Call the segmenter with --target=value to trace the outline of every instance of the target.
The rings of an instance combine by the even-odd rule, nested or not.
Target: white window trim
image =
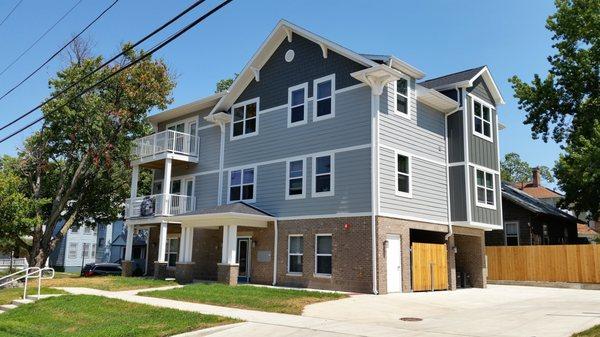
[[[78,243],[74,242],[69,242],[68,246],[67,247],[67,258],[69,259],[73,259],[77,258],[77,254],[79,246]],[[74,247],[74,249],[70,249],[73,247]],[[75,254],[70,254],[73,252]],[[71,256],[72,255],[74,256]]]
[[[303,237],[303,234],[291,234],[289,235],[288,236],[288,248],[287,269],[287,274],[289,275],[298,276],[303,274],[304,268],[304,259],[303,259],[302,268],[303,272],[291,272],[290,269],[290,258],[292,255],[297,256],[301,256],[303,257],[303,247],[302,250],[302,254],[294,253],[293,255],[290,251],[290,246],[292,236],[293,237]]]
[[[302,157],[298,157],[300,158],[290,159],[286,161],[286,168],[285,199],[288,200],[304,199],[306,196],[306,158]],[[299,161],[302,160],[302,194],[296,195],[289,195],[290,179],[291,179],[290,174],[290,163],[295,161]],[[293,178],[297,179],[298,177]]]
[[[308,96],[308,82],[307,82],[288,88],[288,107],[287,105],[288,113],[287,126],[288,128],[296,126],[307,124],[307,116]],[[291,123],[292,116],[292,108],[295,106],[292,106],[292,92],[299,89],[304,89],[303,116],[304,116],[302,121]]]
[[[474,189],[474,193],[476,205],[478,207],[486,208],[496,210],[497,198],[496,187],[496,174],[491,170],[480,168],[475,168],[474,166],[473,183]],[[477,192],[478,187],[477,180],[477,171],[480,171],[484,172],[484,184],[483,186],[487,192],[488,189],[485,185],[485,173],[488,173],[492,175],[493,191],[494,205],[490,205],[486,203],[479,202]],[[487,193],[486,194],[486,201],[487,199]]]
[[[228,175],[227,192],[227,204],[239,202],[256,203],[256,198],[258,182],[258,178],[257,165],[253,166],[249,166],[239,167],[229,169]],[[253,198],[248,200],[249,199],[243,199],[232,201],[230,200],[231,184],[231,175],[233,171],[242,171],[241,182],[241,186],[243,186],[243,169],[254,169],[254,179]]]
[[[335,74],[331,74],[314,80],[313,83],[313,114],[312,113],[313,122],[329,119],[335,117]],[[317,114],[317,88],[318,84],[330,80],[331,80],[331,114],[318,117]]]
[[[331,272],[333,272],[333,238],[331,233],[326,233],[324,234],[316,234],[315,237],[314,258],[314,264],[315,268],[314,272],[314,276],[318,277],[331,278],[332,274],[318,273],[317,270],[318,270],[317,259],[318,256],[330,256],[332,261],[332,268]],[[332,249],[332,250],[331,254],[318,254],[317,251],[318,247],[317,245],[318,241],[318,237],[327,237],[327,236],[331,237]]]
[[[472,133],[473,135],[493,143],[494,141],[493,119],[493,115],[496,110],[494,106],[470,94],[471,100],[471,119]],[[489,107],[490,111],[490,137],[485,136],[483,133],[483,129],[484,129],[483,125],[486,121],[483,118],[483,110],[482,113],[482,132],[481,134],[475,131],[475,102],[477,102],[483,106]]]
[[[259,126],[260,104],[260,98],[256,98],[250,99],[233,105],[231,108],[230,136],[230,141],[255,136],[259,134]],[[237,136],[233,136],[234,114],[234,109],[241,106],[245,106],[252,103],[256,103],[256,128],[255,132],[247,134],[245,133],[241,135]],[[244,132],[245,130],[245,120],[244,122]]]
[[[507,241],[508,235],[507,236],[506,225],[509,224],[515,224],[517,227],[517,235],[516,233],[517,241],[517,245],[520,245],[521,240],[520,239],[520,234],[519,221],[513,220],[509,220],[511,221],[504,221],[504,241],[505,245],[507,245]]]
[[[321,153],[317,155],[312,156],[312,197],[329,197],[335,195],[335,152],[329,152],[327,153]],[[331,178],[330,179],[330,191],[326,192],[322,192],[316,193],[316,158],[320,157],[324,157],[326,156],[330,156],[331,169],[330,174]]]
[[[406,76],[401,76],[401,78],[405,79],[407,82],[407,93],[406,97],[407,101],[407,112],[406,114],[398,112],[397,107],[397,98],[396,96],[398,95],[397,88],[397,81],[394,81],[391,86],[392,86],[393,94],[394,95],[393,100],[393,113],[400,116],[410,120],[411,118],[411,85],[410,87],[411,82],[410,77]]]
[[[413,172],[412,163],[413,162],[411,154],[398,150],[394,150],[394,168],[395,166],[394,175],[394,179],[395,183],[394,190],[396,195],[402,197],[409,198],[413,198],[413,186],[412,182],[413,178],[412,173]],[[398,167],[398,155],[404,156],[408,158],[408,166],[409,174],[408,172],[409,184],[409,192],[404,192],[398,191],[398,172],[399,174]]]

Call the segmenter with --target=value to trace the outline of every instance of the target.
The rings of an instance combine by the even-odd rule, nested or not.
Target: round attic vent
[[[295,54],[294,50],[290,49],[285,53],[285,61],[288,62],[288,63],[293,61]]]

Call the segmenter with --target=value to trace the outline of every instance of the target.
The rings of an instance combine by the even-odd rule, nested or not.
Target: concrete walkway
[[[566,337],[600,323],[600,292],[592,290],[560,289],[512,286],[491,285],[486,289],[473,289],[427,293],[412,293],[381,295],[355,295],[345,299],[314,304],[307,307],[302,316],[255,311],[141,296],[136,293],[153,289],[113,292],[82,288],[61,288],[70,293],[96,295],[155,306],[236,318],[247,322],[220,329],[192,332],[184,336],[224,336],[319,336],[323,337],[354,336],[474,336],[521,337],[525,336],[548,337]],[[423,321],[411,322],[401,321],[403,317],[419,318]]]

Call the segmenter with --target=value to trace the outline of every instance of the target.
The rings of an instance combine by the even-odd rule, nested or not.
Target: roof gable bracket
[[[260,80],[260,69],[256,67],[251,66],[250,68],[252,71],[254,75],[256,82],[259,82]]]
[[[293,34],[291,29],[288,27],[284,27],[285,33],[286,33],[288,42],[291,43],[293,38]]]
[[[326,45],[327,44],[325,44],[321,42],[319,44],[320,48],[321,47],[323,55],[323,59],[324,58],[326,59],[328,56],[328,49]]]

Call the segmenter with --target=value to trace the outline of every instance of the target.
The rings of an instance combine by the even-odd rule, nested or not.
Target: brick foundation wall
[[[342,218],[292,220],[278,221],[278,250],[277,273],[277,285],[335,290],[370,293],[372,289],[371,230],[371,217],[346,217]],[[315,234],[332,234],[332,274],[330,278],[319,277],[315,276]],[[301,276],[293,276],[287,275],[288,245],[288,238],[289,234],[302,234],[304,238],[303,255],[303,272]],[[349,225],[348,229],[344,229],[345,224]]]

